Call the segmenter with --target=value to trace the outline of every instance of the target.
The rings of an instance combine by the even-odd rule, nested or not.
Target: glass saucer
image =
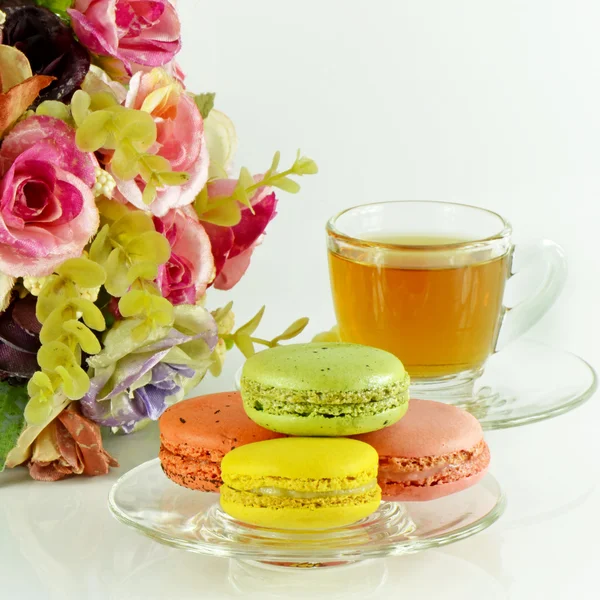
[[[490,358],[481,377],[463,384],[445,387],[420,385],[411,386],[411,397],[434,400],[456,405],[472,413],[486,430],[509,428],[545,420],[565,413],[581,405],[593,395],[597,386],[597,378],[594,369],[577,355],[532,341],[524,339],[515,341]],[[241,368],[236,374],[236,386],[238,390],[241,373]]]
[[[193,552],[260,562],[259,566],[295,567],[302,568],[341,566],[364,559],[413,553],[458,541],[486,529],[500,517],[505,507],[505,498],[496,480],[489,474],[475,486],[453,495],[429,502],[407,503],[384,502],[374,514],[353,525],[342,528],[313,531],[287,531],[263,528],[244,524],[226,515],[220,508],[217,495],[180,487],[165,476],[157,458],[130,470],[116,482],[109,495],[109,508],[118,520],[161,543]]]

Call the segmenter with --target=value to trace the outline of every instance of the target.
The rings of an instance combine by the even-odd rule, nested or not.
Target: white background
[[[231,294],[212,293],[212,306],[234,299],[239,323],[267,304],[263,335],[276,334],[300,315],[313,319],[305,339],[333,323],[324,248],[324,223],[329,216],[346,206],[378,200],[429,199],[458,201],[495,209],[512,222],[519,241],[547,237],[559,242],[569,255],[570,273],[565,291],[551,312],[530,332],[531,337],[580,354],[599,367],[600,246],[599,107],[600,10],[595,2],[548,0],[335,1],[331,0],[223,2],[179,0],[185,45],[181,58],[191,90],[217,92],[217,106],[234,119],[241,142],[237,164],[264,171],[277,148],[289,162],[298,147],[318,161],[321,174],[303,181],[303,192],[296,197],[282,195],[278,214],[246,277]],[[441,550],[387,561],[388,580],[372,597],[446,598],[585,599],[597,597],[599,473],[598,397],[574,412],[545,423],[489,434],[494,473],[506,490],[510,505],[502,520],[485,533]],[[28,482],[23,471],[0,475],[0,566],[2,597],[51,599],[214,598],[235,595],[227,580],[227,560],[198,557],[158,546],[111,520],[105,498],[118,474],[156,454],[156,429],[149,429],[134,439],[117,439],[110,445],[123,467],[105,478],[46,484]],[[233,373],[242,359],[232,352],[222,379],[204,381],[204,391],[231,389]],[[350,594],[347,575],[339,574],[339,592]],[[318,597],[318,583],[309,596]]]

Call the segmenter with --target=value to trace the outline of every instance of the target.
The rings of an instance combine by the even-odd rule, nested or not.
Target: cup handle
[[[560,294],[566,281],[567,271],[567,264],[564,250],[554,242],[547,239],[536,243],[516,246],[513,250],[513,260],[509,278],[525,269],[532,268],[543,273],[540,283],[532,296],[512,307],[505,307],[499,335],[495,350],[498,351],[522,335],[538,322],[554,303]]]

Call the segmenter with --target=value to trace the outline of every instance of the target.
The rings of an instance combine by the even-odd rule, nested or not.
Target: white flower
[[[42,288],[48,277],[23,277],[23,285],[25,289],[31,293],[32,295],[37,297],[40,293]]]
[[[209,178],[227,178],[232,165],[234,156],[237,150],[238,142],[236,131],[232,121],[223,113],[217,110],[213,109],[204,121],[204,132],[210,159],[209,174]]]
[[[112,175],[97,165],[95,168],[95,174],[96,180],[93,189],[94,197],[104,196],[109,199],[112,198],[113,193],[116,186],[116,183]]]

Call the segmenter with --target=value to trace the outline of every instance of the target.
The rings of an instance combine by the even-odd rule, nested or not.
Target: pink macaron
[[[436,499],[466,489],[481,480],[487,471],[490,460],[489,449],[484,439],[481,426],[475,417],[460,408],[438,402],[421,400],[411,400],[406,415],[397,423],[379,431],[354,437],[373,446],[380,455],[379,482],[384,499],[402,501],[424,501]]]

